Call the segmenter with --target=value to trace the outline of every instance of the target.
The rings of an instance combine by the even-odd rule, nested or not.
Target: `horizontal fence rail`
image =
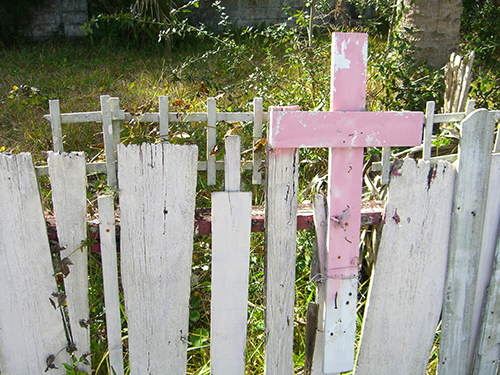
[[[215,172],[224,170],[224,161],[216,159],[210,155],[211,151],[217,144],[217,122],[253,122],[253,148],[251,160],[241,160],[241,169],[253,171],[252,178],[254,184],[262,184],[262,146],[259,150],[259,141],[265,139],[262,130],[262,123],[268,121],[268,112],[264,112],[262,98],[255,98],[253,102],[254,112],[216,112],[216,100],[212,98],[207,98],[207,112],[168,112],[168,97],[162,95],[159,99],[159,111],[140,114],[127,112],[119,108],[119,99],[102,96],[101,102],[104,107],[109,100],[111,113],[103,115],[106,110],[75,113],[60,113],[59,100],[51,100],[50,111],[44,118],[51,122],[52,127],[54,147],[54,151],[63,151],[62,136],[62,124],[93,122],[103,122],[103,133],[108,133],[109,125],[104,126],[111,121],[113,132],[110,138],[114,141],[105,143],[106,155],[115,155],[109,149],[119,143],[120,123],[158,123],[160,130],[160,139],[168,141],[169,124],[173,123],[196,122],[207,122],[207,132],[206,147],[208,159],[198,161],[197,170],[201,172],[207,172],[208,184],[215,184]],[[467,104],[465,112],[451,113],[435,113],[435,102],[428,102],[424,119],[424,137],[421,145],[413,147],[393,156],[399,157],[415,153],[422,152],[423,159],[435,164],[440,161],[447,161],[454,162],[457,158],[457,154],[431,157],[433,137],[432,133],[434,124],[443,123],[460,123],[475,107],[475,101],[471,100]],[[372,171],[382,171],[382,184],[389,183],[391,163],[390,158],[390,147],[384,147],[382,161],[373,163]],[[110,169],[116,175],[116,162],[100,162],[88,163],[86,167],[88,174],[97,173],[109,173]],[[48,166],[36,166],[36,172],[38,176],[48,175]],[[491,111],[495,119],[500,119],[500,111]],[[495,145],[499,144],[498,136]]]
[[[262,155],[264,151],[264,144],[262,132],[262,123],[268,119],[268,113],[263,111],[263,103],[262,98],[255,98],[253,102],[254,112],[217,112],[216,98],[207,98],[207,112],[169,112],[168,96],[159,96],[159,112],[147,112],[142,114],[125,112],[119,108],[119,99],[103,95],[101,99],[101,111],[95,111],[76,113],[60,113],[59,100],[50,100],[50,114],[43,117],[51,122],[53,138],[54,152],[64,152],[62,124],[93,122],[102,122],[103,130],[106,162],[91,163],[87,165],[87,173],[106,173],[113,183],[116,179],[116,165],[115,154],[116,146],[120,141],[120,124],[125,123],[155,123],[159,125],[160,137],[161,141],[168,141],[170,123],[205,122],[207,130],[206,147],[207,161],[198,161],[197,169],[207,173],[207,181],[210,186],[215,184],[216,171],[224,170],[224,161],[217,160],[213,152],[218,143],[217,130],[217,123],[221,122],[232,123],[253,123],[252,146],[252,158],[241,162],[243,170],[253,170],[252,178],[253,184],[258,185],[262,183]],[[47,167],[37,167],[37,175],[48,175]]]

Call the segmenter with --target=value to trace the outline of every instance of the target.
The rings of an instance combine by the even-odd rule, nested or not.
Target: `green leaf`
[[[197,310],[192,310],[190,313],[190,321],[195,322],[197,322],[200,318],[200,312]]]

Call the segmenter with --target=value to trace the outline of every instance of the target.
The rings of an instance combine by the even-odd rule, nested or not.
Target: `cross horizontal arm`
[[[322,112],[271,111],[270,116],[269,145],[274,148],[327,147],[331,148],[358,147],[412,146],[421,143],[423,122],[423,112],[346,112],[342,111]]]

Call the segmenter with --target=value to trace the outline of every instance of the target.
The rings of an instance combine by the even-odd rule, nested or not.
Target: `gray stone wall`
[[[426,60],[430,67],[441,67],[445,65],[449,58],[450,53],[456,50],[460,41],[460,29],[462,5],[462,0],[404,0],[404,5],[400,27],[403,32],[405,27],[414,27],[416,32],[412,35],[408,34],[418,48],[417,57],[420,61]]]
[[[28,34],[35,39],[47,39],[55,34],[68,37],[76,37],[85,35],[82,26],[88,22],[88,9],[87,0],[47,0],[44,8],[39,11],[34,20],[31,27],[28,31]]]
[[[304,8],[305,0],[221,0],[220,5],[224,7],[224,11],[227,15],[232,27],[239,28],[245,28],[248,26],[259,26],[264,23],[268,25],[279,23],[286,22],[289,16],[284,8],[289,7],[295,10]],[[221,30],[222,26],[218,25],[220,19],[220,15],[213,6],[214,0],[200,0],[200,5],[198,9],[194,9],[190,17],[192,21],[202,23],[206,26],[216,30]]]

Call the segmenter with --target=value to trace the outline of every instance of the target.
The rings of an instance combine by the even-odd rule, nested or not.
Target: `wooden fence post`
[[[216,156],[211,155],[212,149],[217,145],[216,118],[217,115],[216,110],[216,100],[213,98],[208,98],[207,103],[207,147],[206,151],[207,163],[207,185],[216,185]]]
[[[254,119],[253,134],[253,146],[254,148],[252,161],[253,159],[253,184],[260,185],[262,181],[262,173],[260,170],[262,162],[262,157],[265,151],[264,147],[260,150],[256,150],[257,143],[262,139],[262,133],[263,111],[263,102],[262,98],[255,98],[253,102],[253,115]]]
[[[476,296],[477,279],[484,225],[494,132],[494,122],[492,114],[485,109],[474,111],[462,121],[458,171],[455,186],[452,220],[450,235],[450,243],[441,333],[438,370],[440,375],[467,375],[469,351],[475,344],[470,342],[473,323],[474,303]]]
[[[59,100],[49,100],[50,118],[51,126],[52,130],[53,144],[53,150],[56,152],[63,152],[62,131],[60,113],[60,109]]]
[[[294,298],[295,294],[296,231],[297,223],[299,149],[269,149],[267,156],[266,197],[266,224],[265,228],[266,244],[265,275],[265,316],[266,336],[265,375],[271,375],[294,374],[293,360]],[[278,110],[280,108],[271,108],[270,112]],[[298,110],[298,107],[291,107],[290,110]]]
[[[102,125],[106,159],[107,179],[108,185],[115,187],[117,186],[116,164],[115,151],[115,139],[113,133],[114,130],[113,125],[111,104],[111,100],[108,95],[104,95],[100,97],[101,103]]]

